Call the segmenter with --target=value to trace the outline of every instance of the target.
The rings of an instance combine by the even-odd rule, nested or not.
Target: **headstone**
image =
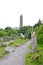
[[[37,45],[36,34],[34,31],[31,36],[32,40],[32,52],[36,52]]]
[[[20,35],[23,37],[21,38],[25,38],[25,37],[21,32]]]

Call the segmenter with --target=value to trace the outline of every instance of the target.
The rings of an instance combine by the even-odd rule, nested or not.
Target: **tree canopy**
[[[34,25],[33,28],[37,28],[36,27],[41,25],[42,24],[40,19],[39,19],[37,24]]]

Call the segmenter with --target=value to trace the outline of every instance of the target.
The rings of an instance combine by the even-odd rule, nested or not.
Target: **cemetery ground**
[[[37,52],[36,53],[32,53],[32,52],[26,54],[25,65],[43,65],[43,45],[41,44],[37,44]],[[32,45],[31,44],[29,48],[32,49]]]
[[[14,52],[9,53],[6,57],[1,60],[0,61],[0,65],[25,65],[25,56],[27,52],[30,52],[30,48],[29,50],[28,48],[31,42],[31,40],[30,40],[25,43],[17,47],[16,48]]]
[[[27,41],[29,40],[27,39],[18,39],[13,42],[10,42],[9,46],[16,47],[26,42]],[[2,45],[0,48],[0,60],[2,58],[10,52],[6,51],[5,52],[6,45]]]

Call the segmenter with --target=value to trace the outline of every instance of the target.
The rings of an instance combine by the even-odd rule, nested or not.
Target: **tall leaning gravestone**
[[[36,33],[34,31],[31,35],[32,41],[32,52],[34,52],[35,53],[37,49],[37,44]]]

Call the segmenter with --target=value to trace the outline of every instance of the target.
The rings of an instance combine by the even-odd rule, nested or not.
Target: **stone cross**
[[[37,45],[36,34],[34,31],[31,35],[32,41],[32,52],[36,52]]]

